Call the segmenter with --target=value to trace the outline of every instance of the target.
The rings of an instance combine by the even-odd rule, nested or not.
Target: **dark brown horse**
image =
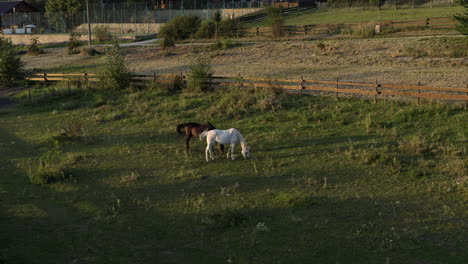
[[[186,148],[187,152],[191,152],[190,151],[189,143],[192,136],[199,137],[202,132],[211,130],[216,129],[211,123],[201,124],[190,122],[191,123],[186,123],[177,125],[176,131],[180,134],[185,134],[186,142]],[[224,154],[224,145],[219,144],[218,146],[221,153],[222,154]]]

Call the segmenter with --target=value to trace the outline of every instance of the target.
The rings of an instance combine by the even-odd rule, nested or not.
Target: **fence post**
[[[377,103],[378,101],[378,94],[382,94],[381,93],[378,88],[381,87],[381,83],[380,85],[376,79],[375,92],[374,99],[374,103]]]
[[[156,82],[157,78],[156,76],[156,72],[153,72],[153,82]]]
[[[243,87],[243,81],[241,80],[243,80],[241,75],[239,72],[238,76],[239,80],[239,87]]]
[[[87,91],[89,87],[88,82],[89,82],[88,77],[88,75],[85,71],[83,77],[84,78],[86,87],[86,89]]]
[[[31,105],[32,101],[31,88],[28,88],[28,96],[29,102]],[[466,108],[466,103],[465,106]]]
[[[44,81],[45,82],[49,81],[47,79],[47,73],[43,73],[43,77]]]
[[[308,31],[307,33],[307,25],[302,26],[304,27],[304,35],[307,35]]]
[[[303,76],[301,76],[301,84],[300,82],[301,90],[301,94],[303,93],[303,89],[304,91],[306,87],[305,86],[305,81]]]
[[[426,27],[429,28],[430,28],[430,18],[427,18],[426,21]]]
[[[339,83],[338,85],[339,82],[339,78],[336,78],[336,89],[340,88],[339,87]],[[337,101],[339,99],[338,92],[337,90],[335,94]]]
[[[467,109],[468,107],[468,100],[465,100],[465,109]],[[466,96],[468,96],[468,90],[466,93]],[[468,88],[468,83],[467,85],[467,90]]]
[[[420,95],[421,91],[422,90],[418,89],[418,93],[417,102],[419,106],[420,104]],[[418,86],[421,86],[421,84],[422,83],[418,82]]]
[[[259,29],[260,28],[256,27],[256,36],[259,36]]]

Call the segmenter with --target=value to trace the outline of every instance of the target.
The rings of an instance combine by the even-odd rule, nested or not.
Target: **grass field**
[[[361,22],[387,21],[394,20],[421,19],[439,17],[452,17],[455,13],[460,13],[464,10],[462,6],[454,6],[452,7],[436,7],[432,8],[428,7],[415,8],[399,9],[396,10],[392,9],[376,10],[378,9],[365,10],[361,11],[360,9],[337,9],[336,11],[330,10],[313,10],[297,13],[288,14],[284,16],[285,25],[297,25],[320,24],[356,23]],[[268,22],[265,20],[246,24],[246,26],[259,27],[268,26]]]
[[[120,91],[78,90],[33,93],[33,104],[21,105],[0,112],[0,263],[464,263],[468,262],[467,243],[467,154],[468,114],[466,110],[450,105],[428,104],[417,105],[386,102],[375,104],[365,101],[293,95],[280,95],[259,90],[246,93],[238,90],[200,94],[164,94],[158,88]],[[232,161],[220,156],[213,162],[204,161],[204,143],[192,139],[192,154],[184,153],[184,140],[175,131],[176,124],[190,121],[201,122],[209,121],[219,128],[237,127],[252,147],[251,160],[244,160],[237,149],[238,160]],[[57,176],[55,182],[43,185],[30,183],[46,172]]]

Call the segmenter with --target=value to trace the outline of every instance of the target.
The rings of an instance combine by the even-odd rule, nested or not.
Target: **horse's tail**
[[[206,139],[208,131],[204,130],[206,131],[203,131],[202,134],[201,132],[199,136],[200,140],[201,141]]]
[[[184,129],[186,124],[181,124],[177,125],[177,126],[176,130],[178,134],[184,134],[183,130],[182,132],[183,127]]]

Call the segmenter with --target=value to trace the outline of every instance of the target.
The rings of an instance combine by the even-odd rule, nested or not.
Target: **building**
[[[40,14],[39,11],[30,5],[23,1],[10,1],[8,2],[0,2],[0,28],[7,28],[11,29],[18,28],[25,28],[26,25],[32,25],[37,24],[40,18]]]

